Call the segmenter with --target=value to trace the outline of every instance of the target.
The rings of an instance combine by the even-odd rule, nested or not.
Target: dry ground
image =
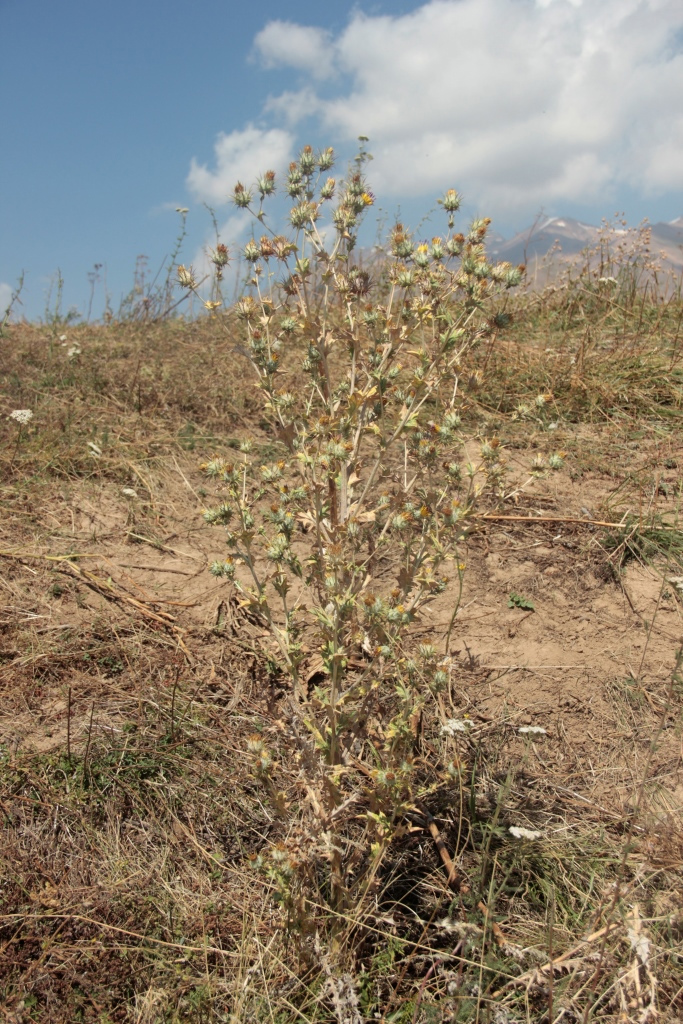
[[[427,766],[446,719],[471,719],[469,735],[451,741],[468,772],[463,790],[449,794],[434,786],[433,822],[469,883],[453,898],[431,832],[413,822],[363,908],[326,937],[324,910],[312,908],[315,927],[287,940],[272,881],[250,863],[274,841],[298,835],[305,797],[280,679],[267,659],[268,637],[243,617],[222,581],[211,578],[206,565],[222,553],[220,532],[202,522],[201,511],[216,495],[198,468],[204,458],[247,435],[266,450],[270,443],[245,368],[214,326],[180,324],[68,329],[82,354],[69,358],[57,334],[40,327],[15,328],[3,341],[2,412],[31,407],[35,418],[20,436],[16,423],[3,419],[0,549],[0,806],[4,820],[0,893],[0,992],[6,1021],[338,1021],[333,980],[349,972],[363,1019],[418,1021],[683,1020],[683,766],[681,746],[683,675],[677,662],[683,631],[680,505],[683,495],[680,374],[605,345],[587,354],[565,331],[502,343],[499,352],[480,354],[488,377],[470,412],[472,436],[498,433],[507,447],[509,498],[466,538],[463,595],[451,646],[454,657],[449,691],[422,723],[417,753]],[[273,796],[245,763],[246,738],[256,730],[269,738],[277,762]],[[415,639],[442,644],[455,599],[447,592],[415,627]],[[556,397],[545,419],[515,420],[512,409],[545,389]],[[561,449],[569,453],[560,472],[532,470],[532,459]],[[538,840],[515,839],[511,825],[540,832]],[[511,593],[533,607],[509,607]]]

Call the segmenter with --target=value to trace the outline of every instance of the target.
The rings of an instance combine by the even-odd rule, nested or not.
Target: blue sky
[[[327,4],[303,0],[289,9],[268,0],[255,4],[210,0],[118,0],[114,5],[81,0],[0,0],[2,135],[0,150],[0,307],[23,269],[26,273],[22,312],[31,319],[43,316],[50,282],[60,268],[64,281],[64,306],[87,310],[92,265],[103,263],[114,310],[131,286],[137,255],[146,254],[155,273],[177,236],[177,206],[188,207],[189,233],[181,259],[201,263],[201,250],[211,233],[203,201],[213,205],[227,243],[244,242],[248,228],[224,200],[237,177],[251,178],[272,164],[280,170],[305,142],[336,147],[342,171],[360,133],[368,134],[375,159],[368,172],[380,207],[415,224],[444,189],[457,186],[466,196],[466,213],[490,214],[504,236],[526,226],[537,213],[574,215],[593,222],[622,209],[632,223],[683,216],[683,8],[678,0],[401,0]],[[103,283],[99,282],[92,311],[101,312]]]

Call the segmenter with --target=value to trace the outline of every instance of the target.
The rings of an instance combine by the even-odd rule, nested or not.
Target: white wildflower
[[[59,341],[63,344],[65,344],[67,340],[67,336],[68,335],[64,334],[59,337]]]
[[[133,498],[137,498],[138,495],[135,489],[128,487],[123,487],[121,493],[127,497]]]
[[[81,347],[76,344],[67,349],[67,354],[66,352],[68,358],[72,358],[76,357],[81,354]]]
[[[508,828],[510,833],[514,838],[520,839],[535,840],[542,838],[543,834],[542,832],[528,829],[516,826],[512,826]]]
[[[547,735],[547,732],[545,728],[538,726],[522,726],[518,728],[518,733],[524,735],[531,735],[535,736],[542,735]]]
[[[674,585],[674,586],[679,592],[683,593],[683,576],[670,576],[666,578],[668,582]]]
[[[9,414],[9,418],[14,420],[20,424],[21,426],[26,425],[30,422],[33,417],[33,412],[29,409],[18,409],[13,411]]]
[[[440,734],[444,736],[453,737],[458,733],[466,734],[470,729],[472,724],[470,720],[466,719],[464,720],[452,718],[447,720],[440,730]]]

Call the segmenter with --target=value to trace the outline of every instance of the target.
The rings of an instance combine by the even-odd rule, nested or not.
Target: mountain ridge
[[[633,228],[619,221],[614,224],[603,222],[600,226],[590,225],[569,216],[558,216],[538,220],[529,227],[507,239],[495,234],[489,245],[489,255],[499,261],[506,261],[515,264],[526,264],[531,270],[538,269],[540,263],[547,262],[565,264],[574,260],[587,249],[599,248],[601,240],[608,238],[613,252],[621,245],[627,252],[635,247],[645,256],[661,263],[663,270],[671,272],[683,272],[683,216],[671,221],[652,224],[646,221]],[[646,236],[649,231],[649,242]]]

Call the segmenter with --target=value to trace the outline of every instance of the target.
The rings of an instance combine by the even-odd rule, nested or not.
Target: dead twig
[[[531,969],[518,977],[509,981],[502,987],[492,994],[491,998],[496,999],[508,989],[529,983],[538,975],[553,971],[556,967],[561,966],[592,943],[604,937],[621,926],[621,922],[612,922],[593,933],[561,955],[536,968]]]

